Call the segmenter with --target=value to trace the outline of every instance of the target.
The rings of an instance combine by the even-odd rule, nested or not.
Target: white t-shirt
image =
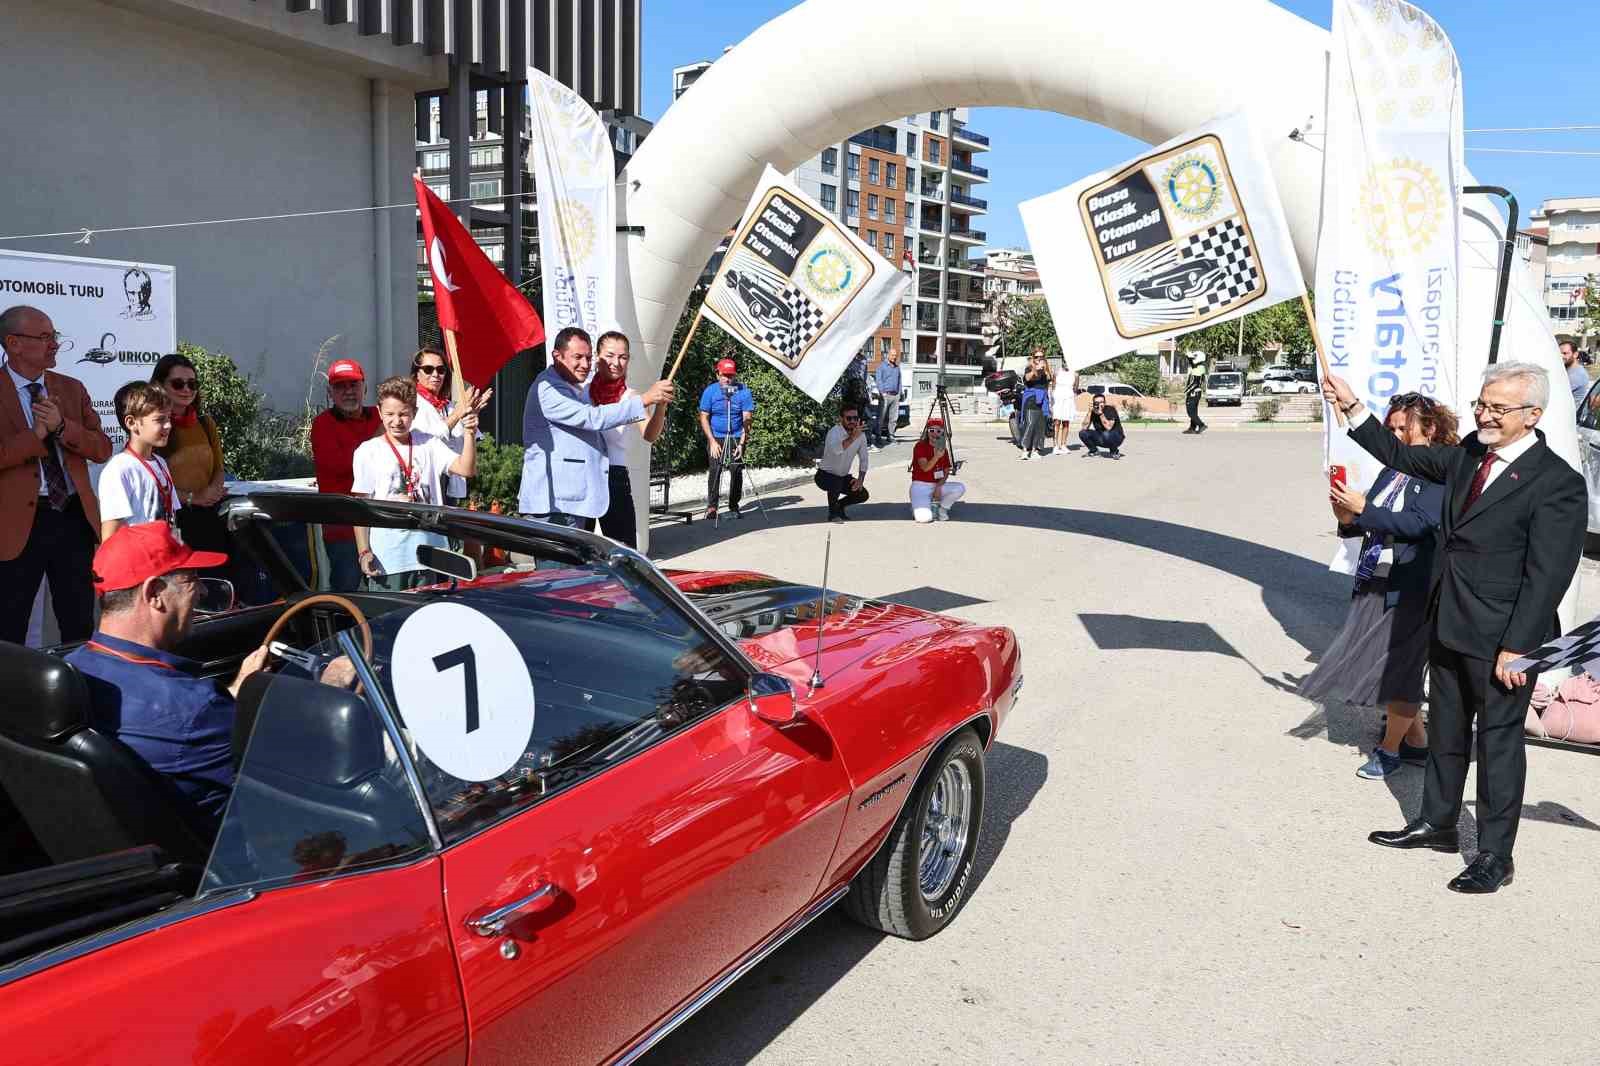
[[[170,471],[162,457],[155,455],[145,462],[126,449],[116,453],[103,467],[98,482],[99,511],[102,520],[125,520],[128,525],[143,524],[159,520],[174,521],[180,502]],[[163,489],[167,497],[167,505],[163,514],[162,499]]]
[[[443,439],[412,429],[410,446],[396,444],[392,447],[387,434],[363,442],[355,451],[352,462],[353,482],[351,492],[386,501],[413,502],[434,505],[441,504],[439,488],[441,478],[458,456]],[[443,535],[410,530],[374,527],[370,531],[370,547],[387,574],[419,570],[414,547],[424,543],[446,548],[447,542]],[[408,491],[405,464],[409,462],[416,495]]]
[[[625,466],[627,457],[627,444],[628,434],[638,435],[637,423],[629,423],[601,431],[609,464],[613,466]],[[616,402],[623,402],[629,398],[640,396],[638,392],[630,387],[626,389]]]

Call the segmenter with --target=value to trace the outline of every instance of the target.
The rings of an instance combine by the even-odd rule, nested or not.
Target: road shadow
[[[837,905],[819,917],[639,1060],[641,1066],[742,1066],[752,1060],[834,986],[884,939],[885,935],[857,924]],[[969,900],[975,895],[1006,845],[1013,823],[1026,812],[1048,777],[1048,760],[1043,754],[996,741],[987,756],[988,795],[984,819],[984,832],[975,858]],[[915,949],[938,951],[937,938]],[[967,919],[958,913],[956,923]]]
[[[953,512],[955,521],[1004,527],[1049,530],[1122,543],[1207,566],[1258,586],[1266,610],[1288,636],[1310,652],[1320,653],[1331,641],[1349,606],[1350,578],[1330,572],[1325,565],[1281,549],[1197,527],[1162,520],[1090,510],[1039,505],[963,502]],[[650,553],[653,558],[682,555],[765,528],[760,517],[748,518],[713,529],[704,521],[652,529]],[[875,523],[908,524],[911,520],[908,501],[898,494],[894,499],[876,498],[849,508],[850,527]],[[795,498],[802,505],[774,507],[768,515],[772,527],[815,526],[819,541],[828,527],[823,501]],[[812,575],[790,573],[776,576],[815,581]]]

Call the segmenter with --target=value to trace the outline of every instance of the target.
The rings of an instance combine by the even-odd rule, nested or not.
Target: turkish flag
[[[454,332],[462,377],[475,386],[487,387],[496,372],[521,351],[541,344],[546,338],[541,320],[524,296],[506,278],[499,268],[489,259],[454,214],[420,179],[413,177],[426,251],[432,274],[438,320],[442,329]]]

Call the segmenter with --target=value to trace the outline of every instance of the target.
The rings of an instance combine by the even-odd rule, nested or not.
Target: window
[[[473,199],[484,198],[492,198],[501,194],[502,184],[500,178],[491,179],[475,180],[469,183],[469,194]]]
[[[475,147],[470,150],[470,164],[474,167],[498,166],[502,164],[502,146],[498,145]]]
[[[821,184],[819,200],[822,206],[827,210],[832,211],[836,210],[837,205],[836,192],[836,186],[828,184]]]
[[[835,175],[837,171],[837,158],[838,152],[836,148],[826,148],[821,154],[821,169],[824,174]]]
[[[879,196],[876,194],[869,194],[867,198],[867,217],[876,221],[879,217]]]
[[[933,163],[939,164],[941,160],[941,142],[931,139],[927,141],[928,160]]]
[[[885,231],[883,234],[883,252],[888,257],[892,257],[895,249],[895,238],[892,232]]]
[[[1593,430],[1600,429],[1600,383],[1595,383],[1579,405],[1578,425],[1582,428]]]
[[[909,350],[910,342],[909,338],[902,337],[900,341],[900,351],[903,360],[909,356]]]
[[[449,200],[450,194],[448,182],[428,182],[427,185],[430,190],[441,199],[447,201]]]
[[[860,194],[859,190],[851,189],[847,191],[847,213],[853,217],[859,215],[860,209]]]
[[[853,179],[859,180],[860,174],[860,157],[859,153],[848,153],[847,158],[847,177]]]
[[[885,168],[885,183],[888,188],[892,189],[897,188],[897,177],[898,165],[893,162],[887,162]]]
[[[941,128],[941,123],[943,115],[942,112],[936,111],[929,112],[929,124],[930,128],[937,130]]]
[[[880,356],[887,357],[891,349],[891,338],[885,337],[879,338],[880,344]]]
[[[868,159],[868,183],[873,184],[880,184],[880,162],[877,158]]]
[[[915,134],[908,132],[906,136],[906,155],[912,158],[916,158],[917,150],[917,138]],[[911,172],[908,168],[908,175],[907,182],[909,188],[911,185]]]
[[[906,173],[906,188],[908,192],[916,187],[916,180],[917,174],[915,168],[908,166]]]
[[[437,170],[447,169],[449,165],[449,156],[447,150],[431,150],[423,153],[423,168]]]
[[[887,222],[895,223],[897,214],[897,201],[892,198],[885,198],[884,205],[884,217]]]

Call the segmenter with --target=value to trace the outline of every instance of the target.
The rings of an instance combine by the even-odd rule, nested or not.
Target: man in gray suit
[[[591,531],[609,506],[608,462],[601,432],[615,427],[644,420],[651,405],[671,402],[674,390],[670,381],[657,381],[640,396],[626,396],[620,402],[597,406],[591,403],[588,388],[593,358],[591,340],[583,328],[565,327],[557,333],[552,346],[552,364],[530,385],[522,424],[525,452],[518,510],[526,517]]]

